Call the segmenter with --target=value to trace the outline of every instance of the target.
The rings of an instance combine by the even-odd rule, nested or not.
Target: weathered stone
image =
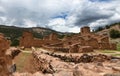
[[[81,35],[91,34],[90,33],[90,27],[86,26],[84,27],[82,27],[81,30]]]
[[[44,47],[54,51],[59,51],[64,52],[64,50],[62,49],[67,48],[70,50],[66,52],[77,53],[78,53],[78,50],[80,53],[79,49],[84,49],[82,48],[85,47],[86,47],[86,50],[91,51],[95,49],[116,49],[116,45],[115,43],[111,43],[109,42],[109,38],[108,36],[95,34],[90,32],[90,27],[85,26],[87,27],[82,27],[81,30],[81,34],[77,34],[70,37],[65,36],[65,38],[63,38],[63,40],[58,39],[56,34],[54,33],[50,34],[50,35],[45,37],[42,39],[40,39],[34,38],[31,32],[24,32],[22,38],[20,40],[20,46],[25,46],[23,47],[29,48],[33,46],[36,47],[41,47],[45,48]],[[88,49],[87,49],[86,45],[87,46],[89,46],[92,48]],[[83,52],[87,52],[88,51],[81,51]],[[84,46],[83,47],[78,47],[80,46]]]
[[[115,73],[113,74],[106,74],[103,76],[120,76],[120,73]]]
[[[0,34],[0,76],[7,76],[11,75],[11,73],[15,72],[16,68],[15,70],[15,64],[13,64],[13,60],[16,55],[18,55],[19,52],[17,51],[21,51],[16,48],[13,49],[13,47],[11,50],[10,45],[10,41],[5,38],[3,34],[2,37]]]
[[[93,52],[93,48],[90,46],[80,46],[79,49],[78,53],[84,53],[87,52],[85,53],[89,52]]]

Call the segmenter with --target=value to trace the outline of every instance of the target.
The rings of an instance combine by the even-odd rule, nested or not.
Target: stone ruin
[[[90,27],[86,26],[84,27],[82,27],[81,30],[80,34],[74,35],[70,37],[66,37],[62,39],[58,39],[57,35],[54,33],[50,34],[52,35],[47,36],[42,39],[40,39],[34,38],[32,33],[30,32],[24,32],[23,35],[20,40],[20,46],[24,46],[25,48],[29,48],[33,46],[36,47],[42,47],[46,49],[48,49],[54,51],[59,51],[63,52],[76,53],[87,52],[91,52],[95,49],[103,49],[116,50],[116,44],[114,43],[110,43],[109,41],[109,37],[105,35],[102,35],[96,34],[92,32],[90,32]]]
[[[94,54],[96,55],[90,54],[77,54],[75,55],[66,53],[68,54],[66,54],[54,53],[37,51],[33,51],[32,54],[32,58],[30,60],[30,64],[32,64],[27,67],[31,68],[33,68],[28,70],[29,73],[33,73],[33,75],[28,74],[28,75],[25,76],[119,76],[120,74],[120,67],[117,67],[120,65],[119,62],[120,58],[114,58],[114,57],[101,54]]]
[[[57,39],[56,33],[55,35],[54,33],[49,36],[47,36],[42,39],[34,38],[32,33],[27,31],[26,30],[23,34],[23,35],[20,40],[20,46],[24,46],[25,48],[29,48],[33,46],[36,47],[40,47],[44,45],[51,44],[51,43],[54,44],[59,42],[61,40]]]
[[[13,64],[13,61],[16,55],[17,56],[20,52],[20,50],[14,47],[10,47],[10,41],[5,38],[3,34],[0,34],[0,76],[8,76],[12,74],[12,72],[15,72],[15,64]]]

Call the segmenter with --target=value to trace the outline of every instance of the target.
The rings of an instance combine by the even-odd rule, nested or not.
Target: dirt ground
[[[17,72],[24,72],[27,71],[23,68],[25,68],[27,64],[30,64],[28,62],[31,55],[31,53],[22,52],[15,58],[14,62],[16,63],[17,68]]]

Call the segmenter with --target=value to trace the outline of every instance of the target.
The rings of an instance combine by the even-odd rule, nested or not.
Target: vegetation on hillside
[[[120,22],[117,22],[119,23],[115,23],[110,25],[106,25],[103,27],[104,26],[100,26],[93,31],[96,32],[102,31],[102,30],[111,28],[111,27],[116,25],[120,25]]]
[[[34,37],[42,39],[43,37],[52,33],[54,33],[58,34],[60,38],[63,38],[64,34],[63,36],[63,33],[58,32],[47,28],[38,27],[34,28],[22,28],[11,26],[0,25],[0,33],[3,33],[7,39],[11,40],[11,46],[18,46],[19,44],[19,40],[22,35],[23,32],[26,31],[31,31],[32,32]],[[35,29],[39,29],[39,30],[35,30]],[[40,30],[41,32],[38,31]],[[34,30],[33,31],[33,29],[34,29]],[[42,31],[43,30],[45,31]]]
[[[115,23],[110,25],[105,25],[107,26],[103,27],[102,26],[95,29],[94,32],[99,32],[103,30],[107,30],[108,28],[108,32],[111,38],[120,38],[120,31],[116,28],[117,29],[112,29],[114,26],[119,25],[120,27],[120,21],[119,23]]]
[[[112,29],[111,31],[110,29],[110,37],[113,38],[120,38],[120,31]]]

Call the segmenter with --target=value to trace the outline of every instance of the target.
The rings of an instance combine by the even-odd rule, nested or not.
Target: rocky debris
[[[18,48],[14,47],[10,47],[10,48],[6,50],[6,55],[10,55],[12,58],[13,59],[22,51]]]
[[[106,74],[103,76],[120,76],[120,73],[114,73],[112,74]]]
[[[39,56],[35,53],[33,54],[34,62],[33,64],[38,66],[35,66],[36,70],[39,71],[39,70],[43,72],[41,73],[54,73],[54,70],[50,63],[50,61],[48,61],[44,58],[38,57]]]
[[[13,60],[15,56],[17,56],[20,52],[21,51],[17,48],[13,47],[11,49],[10,45],[10,41],[5,38],[3,34],[0,34],[0,76],[8,76],[12,74],[14,71],[15,73],[16,68],[14,63],[13,65]]]
[[[80,63],[82,62],[83,63],[98,62],[102,62],[111,60],[113,58],[111,56],[103,55],[104,54],[92,55],[84,54],[81,56],[75,56],[69,55],[71,56],[67,56],[63,55],[65,56],[55,54],[53,53],[44,53],[51,56],[56,57],[66,62]]]
[[[31,73],[27,73],[29,72],[21,73],[17,72],[12,74],[14,75],[12,76],[54,76],[51,74],[44,74],[40,72],[37,72],[33,74]]]
[[[111,64],[110,59],[113,58],[105,55],[100,54],[98,55],[93,55],[83,54],[83,55],[78,57],[78,60],[76,57],[76,61],[77,59],[79,62],[79,58],[81,59],[79,63],[75,64],[77,63],[73,62],[75,59],[75,56],[69,55],[70,56],[65,55],[61,56],[63,55],[59,55],[52,53],[47,53],[36,51],[37,52],[33,52],[33,59],[30,64],[32,64],[29,66],[34,66],[34,67],[33,71],[34,70],[33,74],[27,76],[36,76],[34,75],[39,76],[39,75],[42,76],[105,76],[107,74],[115,73],[119,73],[120,67],[120,66],[119,66],[115,64],[119,64],[119,59],[118,61],[114,63],[113,61]],[[61,59],[62,57],[66,57],[62,59]],[[64,59],[66,60],[67,58],[67,61],[64,61]],[[97,58],[98,60],[98,61],[96,60]],[[104,58],[106,59],[101,59]],[[21,74],[20,76],[22,76]]]

